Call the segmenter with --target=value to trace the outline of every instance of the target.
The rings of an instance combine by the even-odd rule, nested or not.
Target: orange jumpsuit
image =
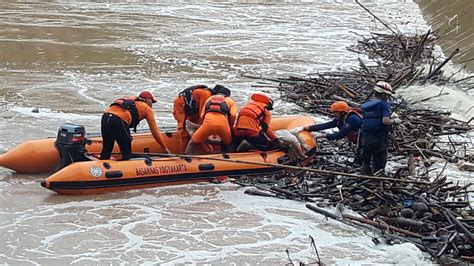
[[[251,137],[252,138],[264,134],[272,141],[276,140],[276,136],[272,130],[269,126],[271,121],[271,114],[268,109],[264,107],[268,105],[262,102],[252,101],[246,105],[240,110],[238,118],[236,123],[234,129],[235,136],[243,138]],[[262,128],[263,124],[266,129]]]
[[[185,112],[185,102],[184,95],[178,96],[174,101],[173,111],[173,115],[177,123],[177,130],[180,137],[180,144],[179,151],[183,152],[186,146],[189,141],[190,137],[188,133],[185,128],[185,121],[188,120],[194,123],[199,124],[203,123],[200,114],[204,107],[206,100],[212,95],[210,90],[197,88],[192,91],[192,96],[198,107],[199,108],[197,113],[192,115],[187,115]]]
[[[192,136],[192,140],[197,143],[202,143],[206,141],[210,135],[216,135],[220,137],[223,142],[227,145],[232,144],[232,133],[231,129],[234,122],[236,118],[237,111],[237,107],[234,101],[228,97],[225,97],[224,101],[227,105],[229,109],[230,117],[224,113],[216,112],[207,112],[205,107],[201,112],[202,124]],[[209,102],[224,96],[219,94],[210,97],[207,101],[205,105]]]
[[[165,150],[166,144],[161,136],[160,131],[155,120],[153,109],[144,102],[140,101],[135,101],[135,104],[138,111],[139,120],[147,119],[146,120],[149,126],[152,134],[156,142]],[[120,118],[128,124],[132,123],[132,117],[130,112],[116,105],[113,105],[105,110],[105,113],[109,113],[114,115]]]

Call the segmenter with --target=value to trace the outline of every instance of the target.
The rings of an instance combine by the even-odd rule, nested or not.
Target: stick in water
[[[362,175],[334,171],[330,171],[305,167],[296,166],[273,163],[259,162],[249,161],[234,159],[219,158],[202,155],[191,155],[177,154],[155,153],[133,153],[136,155],[140,155],[152,157],[152,156],[167,157],[176,157],[188,159],[204,159],[218,161],[237,163],[264,166],[268,166],[281,168],[286,169],[300,170],[317,173],[323,174],[338,175],[349,177],[364,179],[382,180],[389,181],[410,183],[430,185],[431,183],[426,181],[408,180],[386,177],[382,177]]]

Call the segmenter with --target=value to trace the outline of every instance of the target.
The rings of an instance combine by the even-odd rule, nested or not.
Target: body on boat
[[[55,172],[40,183],[42,186],[61,194],[93,194],[123,190],[210,181],[220,176],[236,176],[240,175],[269,173],[282,170],[276,165],[288,159],[286,152],[278,149],[267,151],[252,150],[245,152],[234,152],[191,156],[177,154],[173,155],[163,154],[150,133],[133,134],[132,153],[142,156],[121,162],[118,145],[114,146],[114,159],[108,160],[98,160],[102,146],[100,137],[86,136],[82,126],[69,124],[59,129],[57,138],[27,141],[0,156],[0,165],[20,173],[38,173]],[[313,118],[305,116],[291,116],[272,119],[271,128],[274,130],[289,129],[310,124],[315,124]],[[172,153],[178,153],[179,135],[174,131],[162,131],[163,136]],[[309,132],[302,132],[298,137],[308,148],[315,148],[316,144]],[[73,143],[82,143],[78,145]]]

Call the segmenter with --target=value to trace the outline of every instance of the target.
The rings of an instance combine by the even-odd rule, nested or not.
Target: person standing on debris
[[[389,135],[389,127],[392,125],[401,123],[401,121],[394,112],[391,116],[390,104],[388,101],[390,96],[394,94],[392,87],[387,82],[379,81],[374,87],[374,99],[365,102],[361,107],[363,115],[361,130],[362,156],[362,161],[361,174],[366,175],[377,173],[383,174],[387,161],[387,155]]]
[[[234,102],[230,97],[231,91],[227,88],[221,85],[216,85],[214,88],[215,95],[211,96],[205,103],[203,110],[201,112],[201,116],[202,124],[192,136],[190,141],[186,147],[185,154],[198,154],[202,152],[208,152],[209,150],[205,145],[205,143],[211,135],[216,135],[220,137],[221,141],[221,151],[227,151],[231,149],[232,145],[232,126],[235,122],[237,110],[236,104]]]
[[[164,152],[170,153],[170,152],[162,137],[159,129],[157,126],[152,108],[153,103],[157,102],[151,92],[147,91],[142,91],[137,97],[133,96],[126,96],[115,100],[105,111],[102,117],[101,124],[101,131],[103,146],[100,158],[101,160],[110,159],[115,141],[118,143],[122,156],[122,160],[129,160],[132,156],[132,137],[130,133],[130,128],[134,128],[135,133],[137,126],[141,120],[146,119],[155,140]]]
[[[238,115],[236,123],[234,126],[234,135],[235,137],[234,142],[237,147],[236,151],[246,151],[252,146],[260,150],[270,150],[278,140],[275,134],[269,126],[271,121],[271,115],[270,111],[273,110],[273,101],[266,95],[262,93],[253,93],[251,96],[251,101],[241,108]]]
[[[186,126],[190,122],[197,126],[201,124],[202,122],[200,114],[204,107],[204,105],[208,98],[215,94],[213,89],[208,88],[206,85],[196,85],[187,88],[179,93],[178,97],[174,100],[173,111],[173,115],[177,123],[177,131],[179,135],[180,139],[179,152],[184,152],[185,149],[190,139],[189,130]]]
[[[330,108],[331,112],[334,114],[335,118],[330,121],[325,123],[302,127],[299,127],[292,130],[293,133],[298,133],[302,131],[319,131],[336,127],[340,130],[338,132],[330,133],[320,133],[312,134],[317,138],[325,138],[329,140],[337,140],[342,138],[347,137],[349,141],[357,146],[354,161],[356,164],[360,164],[360,154],[361,152],[359,144],[359,130],[361,126],[362,122],[362,118],[361,114],[354,109],[349,108],[348,104],[344,101],[337,101],[332,104]]]

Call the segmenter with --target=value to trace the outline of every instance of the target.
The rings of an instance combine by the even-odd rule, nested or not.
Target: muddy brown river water
[[[156,3],[133,1],[127,3],[66,1],[28,2],[0,1],[0,153],[30,139],[54,137],[59,126],[66,122],[84,124],[89,132],[99,131],[101,112],[114,98],[148,89],[160,97],[155,109],[159,126],[175,126],[171,113],[172,99],[185,87],[199,83],[211,85],[224,84],[232,89],[233,97],[240,106],[251,92],[263,89],[276,98],[276,115],[301,113],[297,106],[278,100],[278,93],[271,88],[250,87],[257,81],[245,78],[241,74],[284,76],[354,67],[358,66],[357,56],[344,48],[358,40],[357,34],[386,30],[356,4],[348,1],[160,1]],[[253,264],[282,265],[289,261],[285,251],[289,250],[292,260],[310,263],[316,254],[310,249],[309,234],[315,238],[322,260],[329,264],[425,263],[426,256],[410,245],[375,245],[371,240],[371,233],[330,221],[307,210],[301,202],[252,197],[244,194],[244,189],[232,184],[202,184],[120,192],[103,195],[75,197],[57,195],[39,186],[45,175],[20,175],[0,167],[0,264],[20,265],[173,264],[203,263],[208,264]],[[472,1],[430,1],[420,0],[421,9],[413,1],[362,1],[370,9],[406,33],[425,32],[429,27],[423,17],[433,25],[451,33],[441,41],[447,52],[459,46],[462,52],[455,62],[472,66],[473,22]],[[38,107],[39,113],[30,112]]]

